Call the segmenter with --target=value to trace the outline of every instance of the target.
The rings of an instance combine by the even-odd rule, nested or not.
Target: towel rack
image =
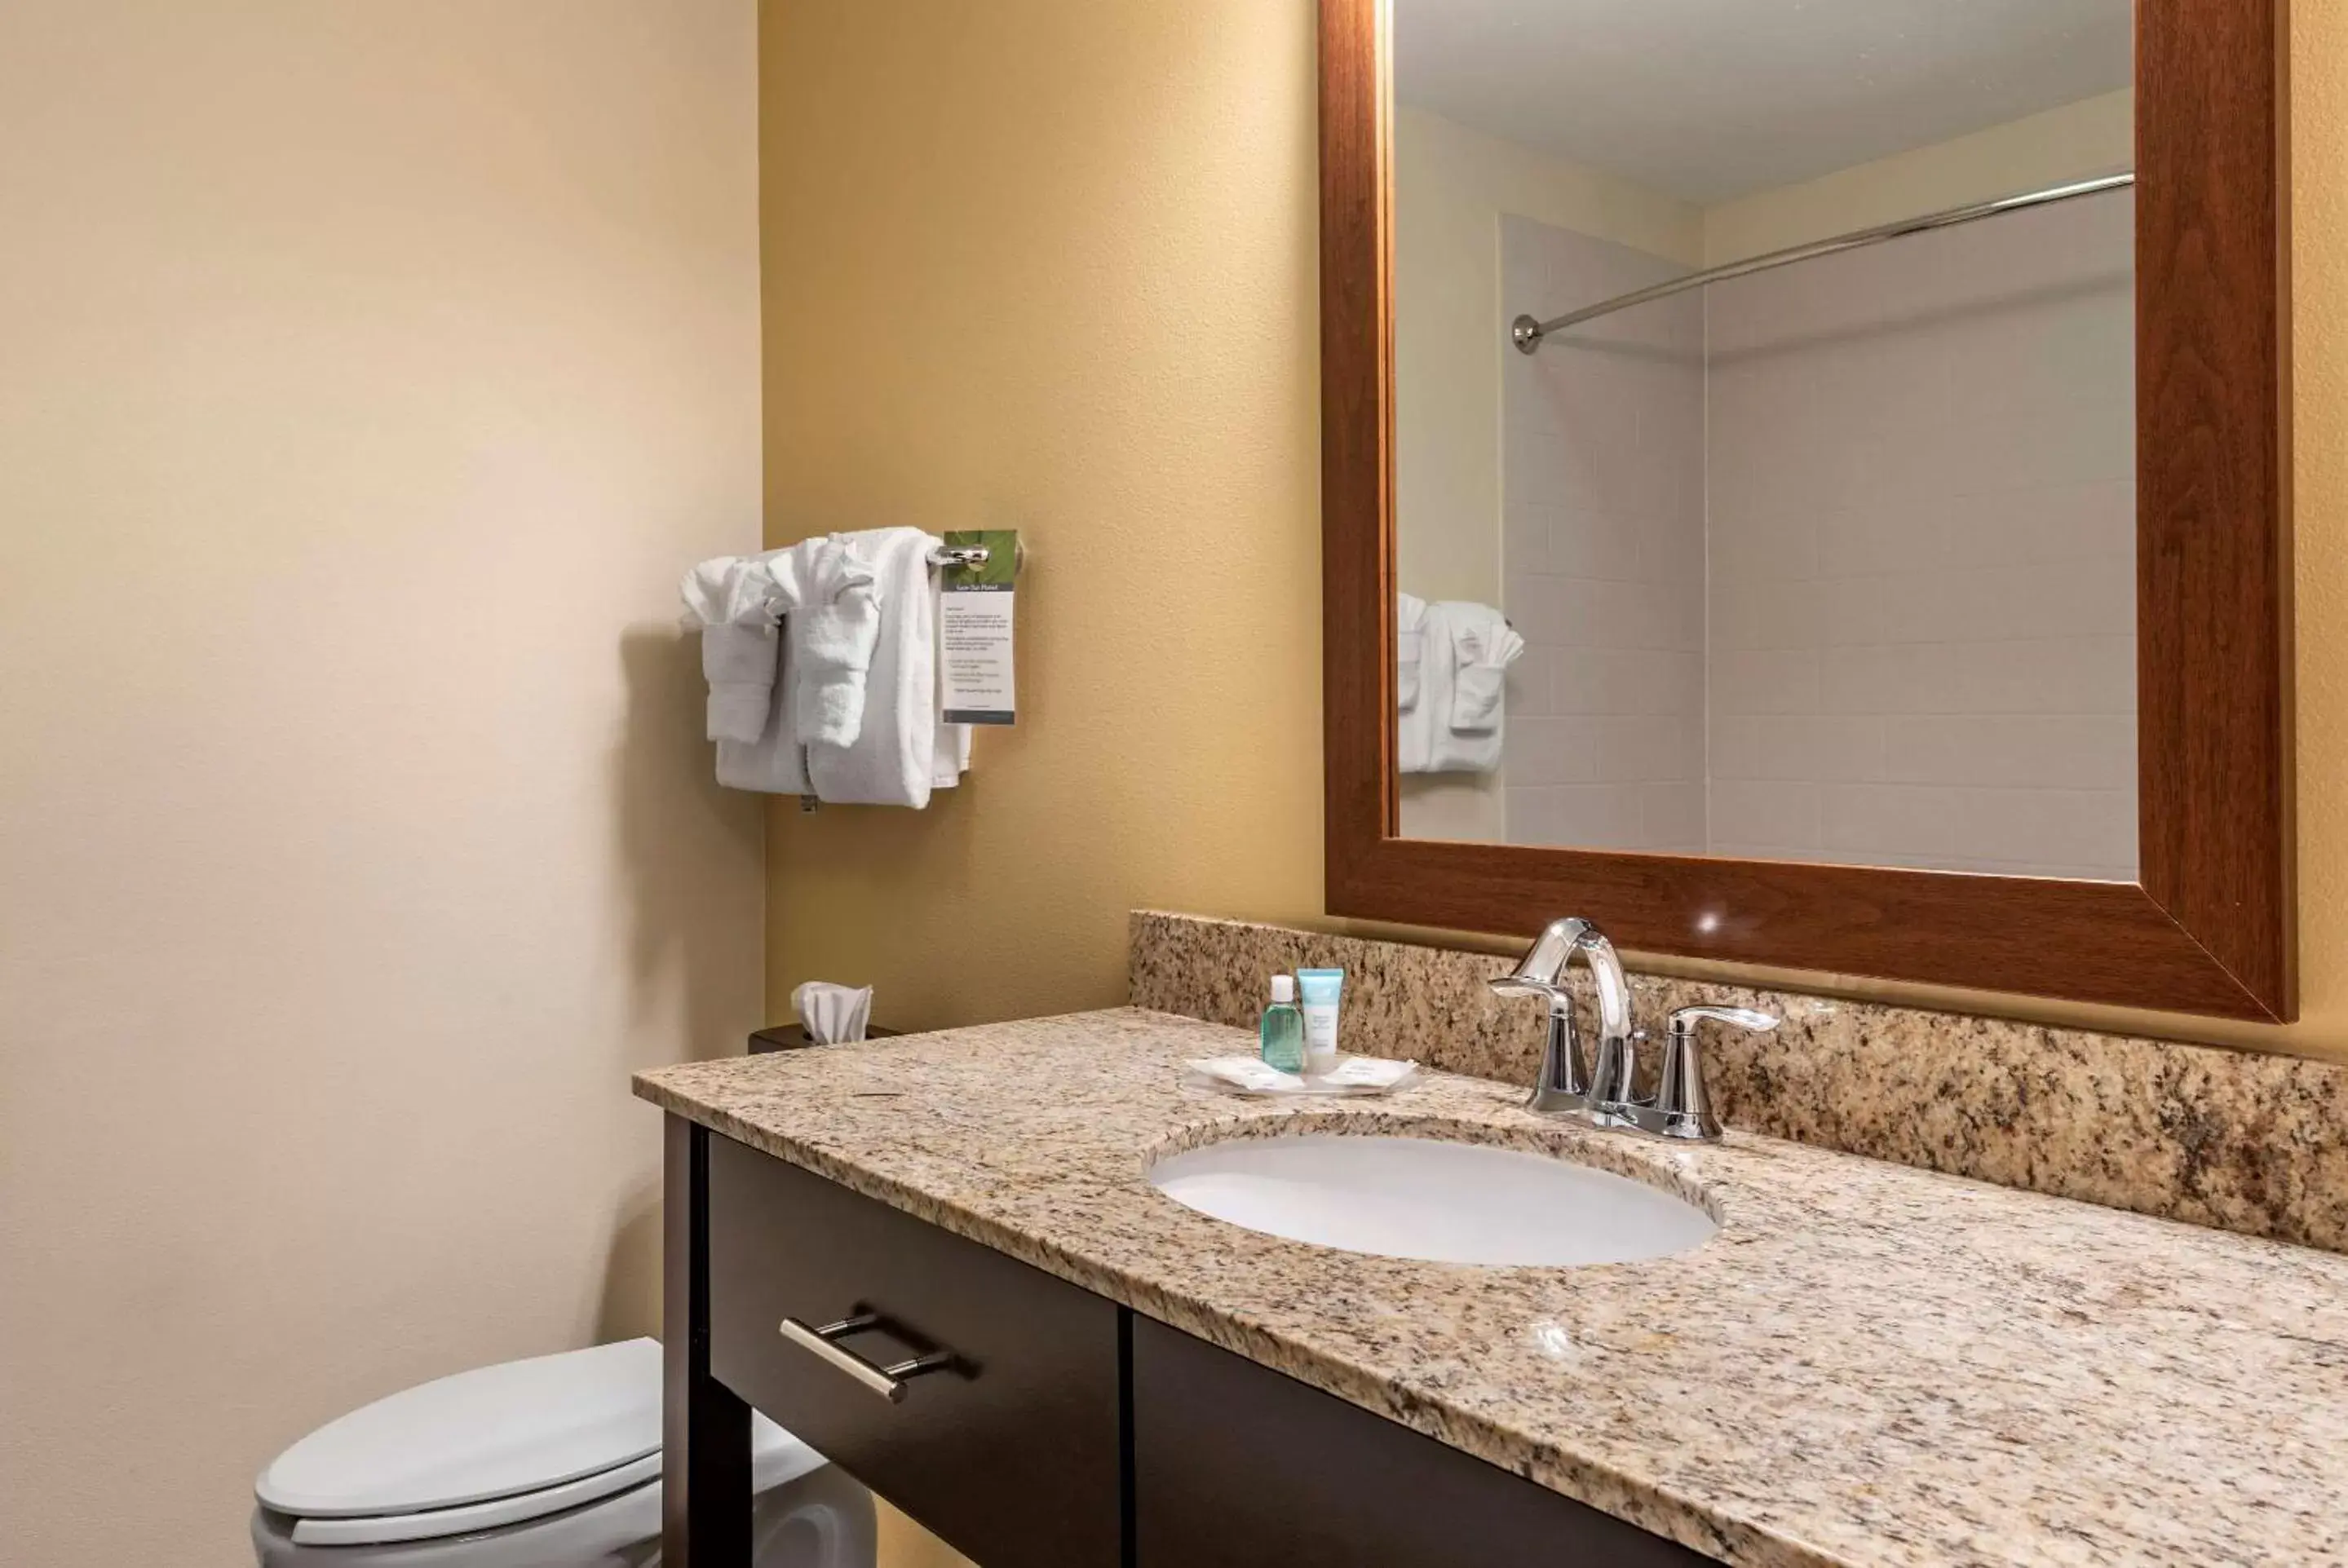
[[[1599,302],[1544,322],[1521,314],[1511,323],[1510,339],[1522,354],[1534,354],[1547,335],[1580,323],[1695,288],[1906,236],[2133,186],[2134,172],[2124,172],[1970,204],[1803,244],[1701,271]]]

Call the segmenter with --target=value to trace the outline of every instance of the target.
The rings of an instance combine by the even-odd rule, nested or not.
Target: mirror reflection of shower
[[[2127,0],[1395,0],[1396,576],[1402,592],[1402,832],[1414,836],[2132,880],[2136,866],[2132,10]],[[1497,655],[1481,614],[1509,630]]]

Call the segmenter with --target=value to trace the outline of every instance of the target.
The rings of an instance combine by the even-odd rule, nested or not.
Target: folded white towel
[[[1407,594],[1397,594],[1397,769],[1404,774],[1434,772],[1435,732],[1450,711],[1453,661],[1450,621],[1442,604],[1429,604]]]
[[[794,676],[791,687],[795,726],[801,743],[846,746],[857,740],[864,718],[867,678],[880,626],[881,612],[874,593],[874,570],[867,549],[849,536],[834,535],[795,546],[801,592],[788,622]]]
[[[940,722],[937,692],[934,588],[928,555],[942,542],[919,529],[899,527],[842,536],[863,552],[874,573],[870,590],[880,609],[880,628],[867,675],[862,724],[853,742],[843,745],[817,740],[808,743],[808,776],[820,799],[829,802],[924,807],[949,764],[959,774],[960,743]]]
[[[734,789],[779,794],[804,795],[811,793],[806,772],[806,749],[798,741],[791,717],[792,703],[779,697],[769,703],[766,725],[755,741],[719,740],[716,749],[716,777],[719,784]],[[793,665],[787,638],[778,640],[782,643],[777,692],[789,692]]]
[[[1424,657],[1426,602],[1407,593],[1398,593],[1396,623],[1397,707],[1402,713],[1415,711],[1418,703]]]
[[[753,792],[799,795],[808,794],[804,753],[793,720],[794,662],[788,634],[775,637],[778,648],[775,681],[760,726],[748,739],[721,738],[717,745],[716,777],[721,785]],[[803,553],[795,547],[750,558],[749,563],[762,577],[757,589],[772,612],[784,612],[798,605],[802,598]]]
[[[1450,601],[1435,607],[1447,625],[1451,652],[1447,712],[1438,711],[1428,726],[1430,772],[1492,772],[1499,766],[1504,746],[1505,670],[1522,653],[1525,643],[1496,609],[1470,602]]]
[[[765,728],[778,673],[779,648],[773,582],[761,558],[722,557],[700,563],[685,575],[681,587],[689,621],[701,627],[703,669],[709,687],[705,720],[705,734],[715,741],[757,742]]]

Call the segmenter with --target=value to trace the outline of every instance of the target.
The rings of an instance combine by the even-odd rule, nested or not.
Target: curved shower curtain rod
[[[2135,173],[2125,172],[1970,204],[1799,245],[1695,272],[1613,298],[1547,321],[1520,314],[1510,325],[1511,341],[1521,353],[1533,354],[1548,334],[1632,307],[1713,283],[1898,238],[2133,186]]]

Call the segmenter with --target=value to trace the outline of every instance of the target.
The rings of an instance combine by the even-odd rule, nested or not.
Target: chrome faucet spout
[[[1629,985],[1612,945],[1592,922],[1577,917],[1551,921],[1509,974],[1487,982],[1499,995],[1541,997],[1549,1005],[1549,1025],[1542,1065],[1526,1104],[1540,1113],[1585,1115],[1607,1123],[1622,1119],[1608,1108],[1617,1100],[1628,1100],[1631,1084],[1632,1040]],[[1600,1013],[1595,1057],[1585,1059],[1564,974],[1578,953],[1591,968]]]

